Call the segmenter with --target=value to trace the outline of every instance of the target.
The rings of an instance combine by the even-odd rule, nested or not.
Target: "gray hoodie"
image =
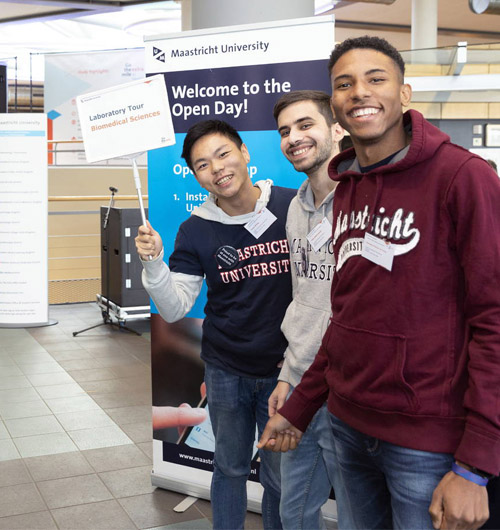
[[[326,217],[332,224],[332,210],[334,191],[330,192],[319,207],[315,207],[313,194],[308,179],[299,188],[296,198],[292,200],[288,212],[286,228],[290,249],[293,295],[293,299],[286,312],[281,328],[288,342],[285,358],[279,379],[295,386],[299,383],[304,372],[308,369],[320,347],[321,341],[328,325],[331,312],[330,289],[335,267],[332,242],[330,238],[316,253],[307,240],[307,234]]]

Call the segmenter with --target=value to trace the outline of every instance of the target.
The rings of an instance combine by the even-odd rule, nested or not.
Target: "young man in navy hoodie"
[[[279,328],[291,298],[289,251],[285,230],[286,213],[296,190],[273,186],[271,179],[252,183],[248,171],[249,153],[239,134],[231,125],[219,120],[208,120],[192,125],[185,138],[182,155],[201,186],[209,192],[209,198],[182,223],[177,234],[174,251],[169,260],[170,268],[163,260],[163,244],[160,235],[150,224],[140,227],[136,242],[137,250],[143,261],[143,283],[163,318],[169,322],[177,321],[188,313],[200,292],[204,277],[208,288],[202,339],[201,356],[205,363],[205,377],[209,413],[215,437],[215,452],[211,494],[214,529],[243,529],[247,506],[246,483],[250,471],[256,428],[261,433],[268,418],[268,398],[276,385],[279,369],[287,343]],[[282,528],[279,513],[280,487],[279,456],[261,451],[260,479],[264,489],[262,504],[263,527],[267,530]]]
[[[484,160],[454,144],[416,111],[401,112],[411,101],[411,86],[404,84],[404,63],[398,52],[386,41],[372,36],[346,40],[333,50],[329,64],[332,86],[332,109],[340,124],[350,133],[354,148],[335,156],[329,167],[330,178],[338,182],[333,213],[333,235],[336,272],[332,286],[332,319],[314,362],[283,407],[269,422],[260,443],[277,451],[295,447],[313,415],[327,398],[340,472],[348,501],[339,528],[478,528],[488,517],[486,486],[489,477],[500,473],[500,180]]]

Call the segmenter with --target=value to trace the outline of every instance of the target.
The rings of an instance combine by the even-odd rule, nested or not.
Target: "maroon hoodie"
[[[362,433],[402,446],[426,451],[454,453],[458,460],[494,474],[500,473],[500,179],[483,159],[450,142],[449,137],[428,122],[415,110],[404,115],[405,126],[411,133],[411,144],[389,163],[362,174],[352,149],[340,154],[330,162],[329,177],[339,182],[335,195],[333,236],[337,271],[332,286],[332,318],[316,359],[280,412],[299,429],[305,430],[315,412],[327,398],[329,411]],[[392,270],[387,270],[361,256],[364,235],[367,231],[391,243],[395,249]]]

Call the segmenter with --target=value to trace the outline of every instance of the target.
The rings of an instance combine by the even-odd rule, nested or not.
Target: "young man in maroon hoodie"
[[[333,235],[336,272],[332,287],[332,318],[316,358],[287,402],[269,422],[260,443],[282,451],[294,447],[316,411],[327,398],[342,484],[347,493],[346,520],[339,520],[339,528],[478,528],[488,517],[486,486],[489,477],[500,473],[500,180],[484,160],[457,145],[415,111],[401,112],[411,101],[411,86],[404,84],[404,63],[398,52],[386,41],[372,36],[346,40],[333,50],[329,64],[332,86],[332,109],[340,124],[350,133],[354,148],[335,156],[328,169],[331,179],[338,181],[333,216]]]

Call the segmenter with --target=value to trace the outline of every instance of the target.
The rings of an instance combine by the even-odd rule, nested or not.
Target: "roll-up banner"
[[[298,188],[306,175],[296,172],[280,151],[280,139],[272,113],[275,102],[285,92],[302,89],[330,90],[327,61],[334,44],[334,18],[329,16],[260,24],[200,30],[150,38],[146,42],[146,75],[164,74],[176,137],[176,145],[148,152],[148,185],[150,222],[163,238],[166,261],[172,251],[178,227],[207,196],[181,157],[184,138],[190,126],[204,119],[219,119],[229,122],[239,131],[250,153],[249,171],[253,181],[271,178],[276,185]],[[201,321],[206,298],[203,291],[189,315],[176,324],[166,324],[152,306],[152,363],[154,407],[177,407],[184,402],[196,407],[201,397],[200,386],[203,380],[203,364],[200,358]],[[181,436],[175,427],[155,429],[153,437],[153,484],[203,498],[209,498],[213,453],[213,435],[208,421],[184,431]],[[258,480],[258,463],[256,457],[248,485],[248,508],[259,512],[262,489]],[[334,501],[330,501],[329,514],[335,514]]]
[[[46,114],[15,113],[13,114],[0,114],[0,311],[0,327],[34,327],[48,324],[48,203]]]

